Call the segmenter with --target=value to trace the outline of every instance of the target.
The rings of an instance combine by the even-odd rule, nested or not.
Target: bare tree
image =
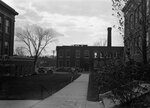
[[[94,46],[106,46],[107,45],[107,41],[105,40],[101,40],[96,42],[95,41]]]
[[[114,12],[112,15],[118,18],[118,25],[115,25],[113,26],[119,30],[121,35],[124,36],[124,16],[122,10],[125,5],[126,4],[128,0],[112,0],[113,5],[112,3],[112,9]]]
[[[43,28],[39,26],[35,25],[30,25],[32,26],[28,26],[23,29],[20,28],[20,29],[16,31],[16,33],[17,41],[22,42],[24,43],[24,47],[23,47],[26,51],[27,49],[28,54],[32,57],[34,58],[34,66],[36,69],[36,64],[39,56],[40,56],[43,51],[45,51],[47,46],[51,43],[57,40],[56,37],[56,36],[60,35],[62,34],[60,34],[53,29],[49,29]]]
[[[16,47],[15,52],[16,55],[21,56],[25,56],[25,52],[24,47]]]

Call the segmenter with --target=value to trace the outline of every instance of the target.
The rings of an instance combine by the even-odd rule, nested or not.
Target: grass
[[[70,83],[70,74],[51,74],[53,75],[47,74],[43,74],[41,75],[34,75],[26,77],[19,77],[21,78],[13,77],[2,77],[0,78],[1,82],[0,98],[1,100],[8,99],[17,99],[21,100],[26,99],[30,99],[34,100],[43,99],[49,96],[58,91],[64,87],[68,84]],[[79,77],[80,76],[79,74],[75,76],[75,79]]]
[[[93,102],[98,101],[98,94],[97,85],[94,80],[93,77],[94,79],[93,74],[90,74],[89,77],[88,91],[87,96],[87,100],[90,101],[95,101]]]

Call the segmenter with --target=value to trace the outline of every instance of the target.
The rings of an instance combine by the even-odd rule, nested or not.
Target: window
[[[80,61],[78,60],[76,60],[76,65],[75,63],[76,67],[80,67]]]
[[[8,55],[9,53],[9,43],[7,42],[5,42],[4,46],[5,44],[5,54]]]
[[[146,45],[149,46],[149,40],[150,36],[149,38],[149,32],[147,32],[146,35]]]
[[[59,67],[63,67],[63,61],[61,60],[59,60],[58,65]]]
[[[105,58],[108,58],[108,53],[106,52],[105,54]]]
[[[76,50],[76,58],[80,58],[80,50]]]
[[[133,29],[134,27],[134,18],[133,13],[130,17],[130,29]]]
[[[70,50],[66,50],[66,58],[69,58],[70,56]]]
[[[1,54],[1,49],[2,51],[1,46],[1,39],[0,42],[0,56]]]
[[[147,15],[149,15],[150,13],[150,0],[147,0]]]
[[[128,17],[125,17],[125,25],[128,26]]]
[[[98,56],[97,52],[94,52],[94,58],[98,58]]]
[[[84,56],[85,58],[89,58],[89,51],[87,50],[84,51]]]
[[[98,66],[98,61],[96,60],[94,60],[94,68],[97,68]]]
[[[100,52],[100,58],[103,58],[103,53]]]
[[[62,58],[63,56],[63,51],[61,50],[59,50],[58,53],[59,58]]]
[[[6,20],[5,23],[5,33],[9,34],[10,30],[10,24],[9,20]]]
[[[138,22],[139,14],[138,10],[139,12],[138,7],[135,11],[135,22],[137,25]]]
[[[118,53],[116,51],[114,54],[114,58],[117,58],[118,57]]]
[[[138,16],[139,22],[142,18],[142,5],[141,5],[137,8],[139,8],[139,18]]]
[[[0,17],[0,31],[2,31],[2,17]]]
[[[136,42],[137,44],[136,38],[133,38],[133,49],[134,55],[136,52],[136,47],[137,49],[136,44],[137,46]]]
[[[137,48],[138,48],[137,52],[140,50],[138,49],[142,49],[142,40],[141,36],[138,36],[137,41]]]
[[[133,43],[134,41],[134,54],[136,54],[137,50],[137,38],[135,36]]]
[[[127,48],[130,48],[130,40],[127,40]]]
[[[112,54],[110,52],[108,55],[108,58],[111,58],[112,56]]]
[[[66,67],[70,67],[70,60],[66,60]]]

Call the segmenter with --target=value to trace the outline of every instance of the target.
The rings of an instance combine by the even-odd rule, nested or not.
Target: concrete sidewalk
[[[87,94],[88,84],[89,78],[89,74],[82,74],[80,77],[73,82],[68,85],[62,89],[58,92],[47,98],[41,101],[42,100],[37,101],[29,100],[25,101],[27,100],[5,101],[0,101],[0,108],[103,108],[102,106],[100,107],[100,104],[95,102],[90,102],[86,100]]]

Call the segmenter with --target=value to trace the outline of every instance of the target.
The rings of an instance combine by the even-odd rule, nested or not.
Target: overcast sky
[[[107,36],[107,27],[111,27],[116,24],[117,20],[114,16],[112,16],[113,11],[111,10],[112,8],[112,4],[111,0],[2,0],[16,10],[19,14],[16,18],[16,27],[23,26],[27,24],[38,24],[42,25],[46,27],[53,28],[57,31],[64,35],[58,38],[58,42],[54,44],[48,49],[49,51],[55,49],[56,44],[57,45],[67,45],[80,44],[84,44],[93,45],[93,43],[99,40],[106,40]],[[112,33],[112,42],[113,46],[121,46],[123,45],[123,41],[122,36],[120,36],[118,31],[113,28]]]

